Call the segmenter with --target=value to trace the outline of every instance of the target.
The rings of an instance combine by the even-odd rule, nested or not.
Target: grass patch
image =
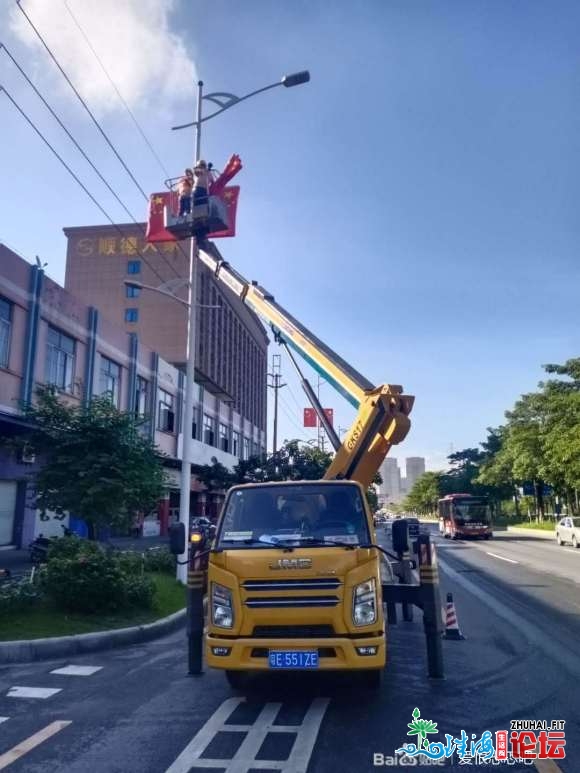
[[[186,606],[186,589],[176,581],[174,577],[159,573],[151,573],[156,589],[152,610],[125,610],[121,612],[96,615],[66,613],[57,609],[47,600],[19,612],[13,613],[0,619],[0,641],[20,640],[81,634],[145,624],[167,616]]]
[[[512,526],[519,528],[524,528],[532,530],[538,530],[554,532],[555,528],[555,521],[551,520],[537,523],[539,522],[527,522],[508,524]]]

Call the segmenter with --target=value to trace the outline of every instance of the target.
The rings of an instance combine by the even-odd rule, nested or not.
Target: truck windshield
[[[491,519],[490,507],[487,503],[479,501],[473,501],[465,500],[464,502],[455,502],[455,519],[459,524],[473,522],[488,524]]]
[[[272,545],[307,545],[317,548],[335,542],[351,545],[369,544],[370,537],[364,505],[358,486],[346,484],[337,484],[301,483],[288,485],[259,486],[233,490],[229,494],[219,528],[217,546],[222,549],[243,548],[249,546],[266,549]]]

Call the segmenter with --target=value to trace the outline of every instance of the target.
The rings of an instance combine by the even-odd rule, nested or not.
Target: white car
[[[556,540],[559,546],[566,542],[570,542],[574,548],[578,548],[580,545],[580,517],[566,517],[561,519],[556,526]]]

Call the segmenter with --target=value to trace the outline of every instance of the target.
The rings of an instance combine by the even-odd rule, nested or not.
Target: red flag
[[[333,425],[333,409],[331,408],[325,408],[324,411],[329,422],[332,427]]]
[[[317,427],[317,415],[314,408],[304,408],[304,427]]]
[[[237,154],[233,154],[229,159],[222,173],[216,180],[212,182],[209,189],[210,195],[220,195],[226,185],[242,168],[242,163],[240,158]]]
[[[157,242],[176,241],[176,236],[165,230],[164,223],[164,207],[168,205],[174,212],[176,207],[172,206],[172,192],[168,191],[167,192],[155,193],[150,196],[146,238],[147,242]]]
[[[215,232],[208,235],[208,238],[219,238],[232,237],[236,235],[236,223],[237,207],[240,190],[240,186],[230,186],[225,188],[223,192],[219,196],[224,202],[226,206],[228,216],[229,228],[220,232]]]
[[[177,241],[177,237],[164,228],[164,209],[166,205],[175,216],[178,211],[178,194],[174,191],[166,191],[152,194],[150,198],[146,237],[147,242],[166,242]],[[217,194],[225,204],[228,215],[229,228],[223,231],[208,234],[208,238],[222,238],[235,236],[236,230],[237,205],[240,191],[240,186],[231,186],[225,188],[222,192]]]

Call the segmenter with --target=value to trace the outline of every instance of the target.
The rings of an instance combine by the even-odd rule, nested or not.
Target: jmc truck
[[[208,621],[205,658],[210,666],[224,670],[231,684],[238,687],[246,672],[311,669],[360,671],[362,679],[377,685],[385,664],[387,651],[381,594],[380,553],[375,546],[372,516],[364,494],[392,445],[403,441],[410,427],[409,415],[415,398],[403,394],[402,387],[385,384],[375,387],[275,302],[274,297],[255,283],[250,283],[225,263],[212,243],[205,241],[200,244],[199,256],[211,271],[272,327],[276,340],[286,349],[301,376],[291,349],[299,353],[359,411],[343,441],[339,440],[306,379],[301,379],[305,390],[327,432],[336,452],[323,481],[296,481],[238,486],[228,492],[210,554],[208,568]]]

